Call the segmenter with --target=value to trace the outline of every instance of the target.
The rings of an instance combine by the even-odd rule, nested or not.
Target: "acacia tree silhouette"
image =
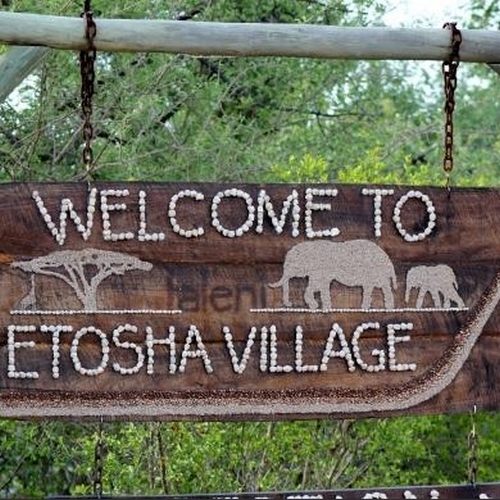
[[[95,249],[86,249],[82,250],[69,250],[59,251],[27,261],[12,262],[11,266],[36,275],[51,276],[62,280],[73,289],[84,310],[89,311],[97,311],[97,288],[105,279],[113,275],[123,275],[126,271],[136,270],[151,271],[152,264],[130,255],[111,251]]]

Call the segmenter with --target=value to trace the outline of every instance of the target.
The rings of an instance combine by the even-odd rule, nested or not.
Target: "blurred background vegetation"
[[[394,183],[442,185],[443,101],[440,63],[425,66],[412,61],[398,62],[330,61],[270,58],[229,59],[145,53],[123,54],[99,53],[94,110],[96,162],[91,171],[93,180]],[[145,494],[308,489],[359,486],[462,483],[467,481],[468,436],[472,424],[470,415],[444,416],[357,421],[317,421],[261,423],[103,423],[104,449],[104,493]],[[0,107],[0,181],[69,181],[83,179],[78,54],[51,51],[32,74]],[[9,498],[92,493],[98,424],[51,422],[34,423],[2,420],[0,424],[0,495]],[[383,0],[144,0],[93,0],[97,17],[324,24],[348,26],[381,26],[386,5]],[[500,77],[484,65],[462,64],[459,69],[455,123],[455,169],[451,183],[455,185],[496,186],[500,183]],[[500,415],[477,412],[479,481],[500,480]],[[3,10],[78,16],[83,3],[69,0],[3,0]],[[496,2],[469,1],[469,27],[498,28],[500,9]]]

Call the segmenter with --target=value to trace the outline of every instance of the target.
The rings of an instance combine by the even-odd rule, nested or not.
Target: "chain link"
[[[451,30],[451,53],[449,58],[442,63],[442,70],[444,78],[444,82],[445,104],[444,108],[445,114],[445,131],[444,150],[443,169],[446,175],[447,189],[450,185],[450,176],[453,169],[453,114],[455,106],[455,92],[457,85],[457,71],[460,59],[459,55],[459,51],[462,40],[462,36],[460,31],[457,27],[457,23],[444,23],[443,28]]]
[[[97,438],[94,450],[94,467],[93,490],[94,496],[98,499],[102,498],[103,488],[103,468],[104,462],[105,446],[103,436],[103,422],[101,418],[98,428]]]
[[[471,413],[471,430],[468,436],[468,480],[471,485],[475,486],[477,482],[477,473],[478,469],[477,452],[478,439],[476,431],[476,418],[477,408],[475,404]]]
[[[87,175],[89,175],[93,162],[93,158],[92,141],[93,137],[92,112],[92,100],[94,92],[95,80],[95,71],[94,67],[96,58],[96,50],[94,44],[94,40],[97,32],[97,28],[93,18],[93,14],[91,6],[91,0],[85,0],[82,16],[85,24],[85,36],[88,43],[87,49],[80,52],[81,91],[81,107],[83,118],[83,124],[82,128],[83,134],[84,146],[82,155]]]

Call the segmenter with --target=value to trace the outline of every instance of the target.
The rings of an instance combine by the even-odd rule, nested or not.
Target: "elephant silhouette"
[[[323,310],[330,309],[332,305],[330,289],[331,283],[335,281],[343,285],[362,288],[362,309],[370,309],[373,291],[376,287],[382,290],[384,303],[384,307],[390,309],[394,308],[394,299],[391,286],[396,289],[396,274],[391,260],[384,250],[369,240],[351,240],[345,242],[313,241],[300,243],[291,248],[286,254],[283,267],[283,275],[279,281],[269,284],[270,287],[282,287],[282,299],[284,306],[291,307],[289,292],[289,281],[293,278],[308,278],[308,284],[304,293],[304,300],[310,309],[317,309],[319,305],[314,295],[319,293]]]
[[[466,307],[458,292],[458,287],[455,274],[451,267],[443,264],[432,266],[416,266],[411,268],[407,274],[406,283],[405,302],[409,302],[412,289],[417,288],[418,292],[416,300],[416,308],[422,308],[424,298],[428,292],[431,296],[435,307],[440,307],[449,308],[452,301],[460,308]]]

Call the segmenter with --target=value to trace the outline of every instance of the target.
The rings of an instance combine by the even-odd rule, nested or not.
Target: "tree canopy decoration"
[[[62,280],[70,286],[86,311],[95,311],[97,307],[97,289],[103,280],[113,275],[123,275],[126,271],[136,270],[151,271],[152,264],[129,255],[117,252],[88,248],[83,250],[66,250],[54,252],[48,255],[36,258],[29,261],[13,262],[12,267],[31,273],[54,277]]]

